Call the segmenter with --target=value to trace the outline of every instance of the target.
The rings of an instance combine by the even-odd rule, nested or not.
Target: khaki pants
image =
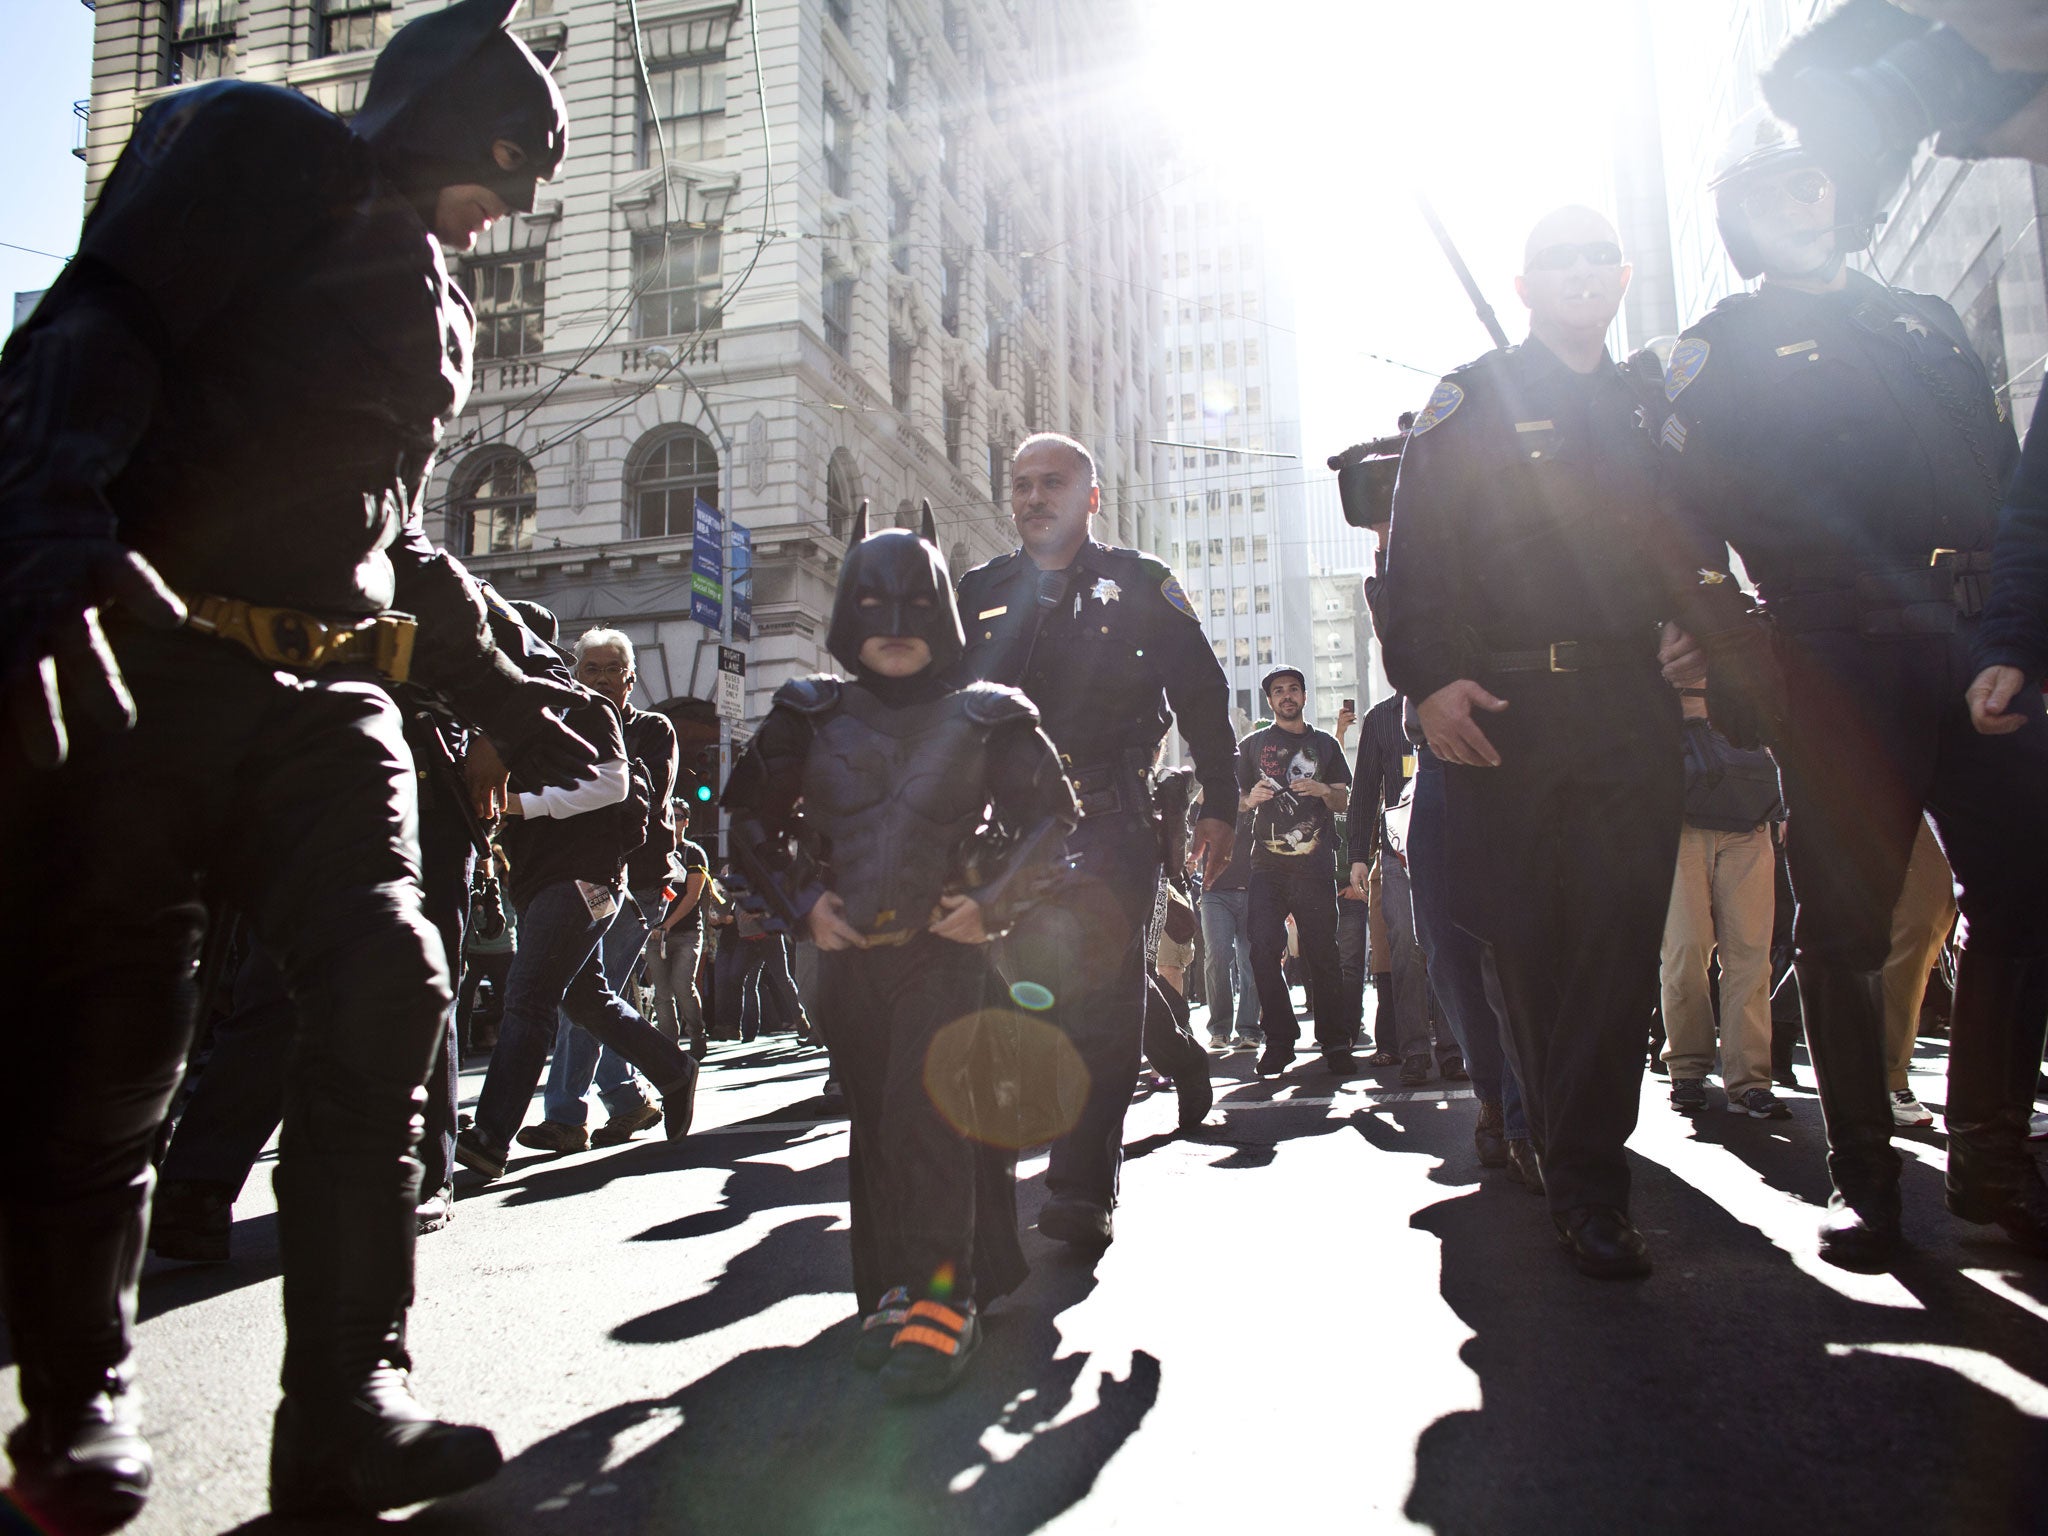
[[[1742,833],[1687,827],[1682,832],[1662,951],[1661,988],[1667,1043],[1663,1056],[1673,1080],[1705,1077],[1715,1066],[1717,1026],[1708,980],[1708,962],[1718,949],[1721,968],[1719,1047],[1722,1082],[1731,1098],[1771,1083],[1769,993],[1771,936],[1775,902],[1773,837],[1768,826]]]
[[[1930,970],[1956,916],[1952,870],[1923,814],[1907,868],[1905,882],[1892,918],[1890,953],[1883,969],[1886,1059],[1889,1090],[1896,1091],[1909,1087],[1908,1072]]]

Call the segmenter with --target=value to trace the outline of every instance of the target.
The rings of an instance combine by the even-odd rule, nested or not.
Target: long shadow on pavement
[[[1906,1174],[1907,1228],[1921,1240],[1892,1280],[1834,1286],[1808,1273],[1762,1232],[1656,1162],[1635,1155],[1634,1217],[1650,1236],[1658,1272],[1646,1282],[1602,1283],[1579,1277],[1555,1250],[1545,1205],[1489,1178],[1476,1192],[1423,1209],[1413,1223],[1442,1239],[1442,1296],[1475,1335],[1460,1352],[1481,1383],[1483,1408],[1441,1417],[1422,1434],[1407,1515],[1446,1536],[1509,1530],[1616,1532],[1913,1530],[1971,1532],[2039,1529],[2048,1500],[2048,1320],[2048,1267],[2002,1244],[1963,1235],[1939,1209],[1939,1174],[1909,1157]],[[1818,1115],[1809,1110],[1788,1134],[1766,1137],[1747,1121],[1710,1134],[1766,1184],[1816,1202],[1826,1196]],[[2021,1271],[2006,1282],[2035,1301],[2031,1312],[1960,1273],[1970,1266]]]

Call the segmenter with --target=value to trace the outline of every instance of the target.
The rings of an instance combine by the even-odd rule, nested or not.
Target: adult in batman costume
[[[990,975],[986,943],[1036,897],[1080,812],[1031,701],[1012,687],[950,680],[965,645],[951,585],[926,505],[922,536],[897,528],[868,537],[864,506],[841,575],[826,644],[853,677],[813,676],[786,683],[725,788],[734,856],[777,918],[808,930],[821,952],[814,1006],[850,1108],[853,1277],[863,1324],[857,1356],[894,1396],[930,1396],[954,1382],[979,1340],[978,1308],[1019,1285],[1026,1270],[1016,1230],[1013,1139],[997,1135],[998,1096],[972,1045]]]
[[[405,1340],[419,1184],[419,1104],[450,987],[444,946],[420,908],[415,771],[381,675],[429,687],[490,738],[522,783],[566,785],[590,770],[591,749],[552,714],[581,694],[524,673],[492,643],[476,583],[424,534],[421,503],[441,428],[466,402],[473,316],[442,260],[557,170],[567,145],[563,101],[542,63],[505,30],[513,0],[463,0],[403,27],[379,57],[353,127],[291,91],[225,80],[174,93],[145,110],[84,227],[78,254],[0,355],[0,659],[15,729],[0,746],[7,880],[0,925],[21,996],[4,1029],[19,1095],[0,1135],[0,1281],[28,1417],[9,1438],[14,1498],[45,1530],[109,1531],[142,1507],[153,1467],[134,1409],[128,1362],[157,1131],[187,1055],[207,905],[235,905],[281,970],[299,1016],[277,1176],[287,1335],[269,1486],[276,1512],[368,1511],[435,1498],[490,1476],[501,1460],[489,1431],[435,1421],[409,1394]]]

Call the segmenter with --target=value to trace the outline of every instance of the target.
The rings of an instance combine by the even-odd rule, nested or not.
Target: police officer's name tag
[[[575,883],[593,921],[604,921],[612,917],[618,909],[618,900],[610,888],[579,879]]]

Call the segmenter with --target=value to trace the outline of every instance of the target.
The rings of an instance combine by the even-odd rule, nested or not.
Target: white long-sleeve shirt
[[[534,793],[520,792],[516,796],[522,817],[564,819],[617,804],[625,800],[630,792],[630,777],[626,758],[620,757],[600,764],[592,776],[580,779],[566,788],[550,787]]]

